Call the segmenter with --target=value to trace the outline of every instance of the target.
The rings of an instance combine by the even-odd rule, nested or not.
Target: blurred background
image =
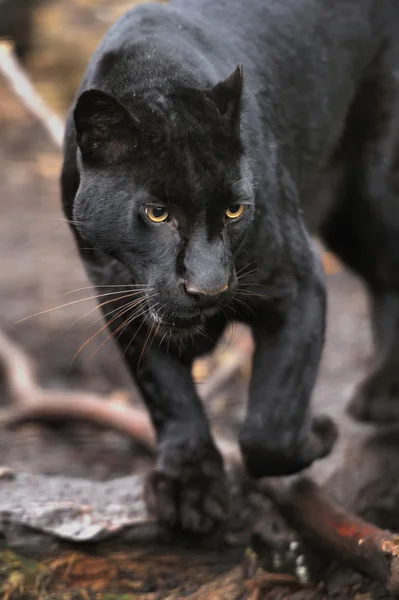
[[[14,40],[17,54],[23,59],[40,92],[48,103],[61,114],[67,110],[89,57],[106,29],[124,12],[138,2],[134,0],[54,0],[0,0],[0,37],[7,37]]]

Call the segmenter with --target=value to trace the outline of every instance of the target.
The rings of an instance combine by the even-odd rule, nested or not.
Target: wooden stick
[[[271,498],[289,524],[299,533],[302,538],[316,548],[323,550],[338,560],[358,570],[367,576],[379,581],[394,595],[399,594],[399,538],[387,531],[382,530],[337,506],[329,500],[318,486],[308,478],[302,476],[287,484],[263,482],[259,486],[261,491]]]
[[[1,419],[11,425],[34,420],[71,418],[85,420],[113,428],[128,435],[143,444],[148,450],[155,451],[155,434],[148,416],[143,410],[117,402],[113,402],[106,398],[95,394],[70,390],[69,391],[44,389],[37,383],[34,364],[22,349],[0,330],[0,358],[3,364],[9,392],[14,406],[9,410],[3,411]]]
[[[46,130],[55,145],[60,149],[62,149],[64,133],[64,125],[62,121],[46,104],[37,92],[30,80],[28,75],[14,54],[12,45],[8,42],[4,41],[0,41],[0,72],[27,110],[37,118]]]
[[[52,390],[43,390],[43,393],[36,397],[34,403],[7,412],[1,416],[1,420],[6,421],[9,426],[13,426],[30,421],[57,420],[73,419],[86,421],[110,428],[127,435],[141,444],[153,454],[155,447],[155,437],[152,426],[146,414],[143,410],[117,402],[92,394],[84,393],[77,391],[60,392]]]

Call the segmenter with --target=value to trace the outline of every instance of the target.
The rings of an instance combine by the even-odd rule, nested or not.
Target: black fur
[[[399,211],[397,205],[398,75],[399,59],[397,38],[399,11],[395,0],[173,0],[167,5],[145,4],[128,12],[107,34],[91,61],[68,120],[62,181],[63,204],[90,276],[96,285],[140,284],[146,287],[144,311],[127,324],[126,315],[114,311],[106,316],[147,405],[158,435],[159,458],[156,472],[149,478],[148,500],[161,521],[204,532],[225,516],[226,498],[222,460],[210,436],[209,427],[190,374],[193,358],[212,349],[229,321],[241,320],[252,328],[256,345],[247,416],[239,439],[249,473],[255,477],[295,473],[329,453],[336,436],[335,426],[325,417],[311,418],[309,405],[323,346],[325,321],[325,290],[321,266],[309,235],[317,231],[341,258],[364,279],[372,295],[378,350],[376,372],[363,386],[352,409],[366,419],[399,412],[389,395],[397,395],[399,348]],[[169,210],[169,221],[152,224],[146,215],[151,205]],[[236,210],[241,203],[246,209],[236,221],[226,218],[225,209]],[[104,314],[127,303],[124,297],[104,305]]]

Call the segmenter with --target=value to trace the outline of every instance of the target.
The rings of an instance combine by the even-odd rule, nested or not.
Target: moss
[[[41,592],[41,582],[45,570],[41,564],[31,559],[20,557],[8,549],[0,553],[0,589],[1,597],[7,600],[17,598],[40,598]]]
[[[108,593],[104,593],[97,597],[96,600],[135,600],[139,597],[136,594],[132,595],[133,594],[128,594]]]

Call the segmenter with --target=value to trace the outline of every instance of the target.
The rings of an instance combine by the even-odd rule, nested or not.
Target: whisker
[[[154,341],[160,328],[161,324],[160,322],[159,322],[155,329],[153,336],[150,342],[150,347],[151,345]]]
[[[234,322],[231,327],[228,329],[230,329],[230,333],[228,339],[227,341],[226,339],[226,344],[220,351],[221,354],[223,354],[228,351],[228,350],[232,344],[237,330],[237,326]]]
[[[237,276],[237,280],[240,281],[245,278],[257,272],[258,270],[259,269],[254,269],[247,272],[241,273],[241,274]]]
[[[71,366],[78,355],[94,338],[106,328],[112,324],[118,317],[118,315],[116,315],[108,322],[107,322],[96,332],[83,344],[80,347],[76,352],[72,358],[70,365]],[[128,310],[130,309],[126,309],[126,311]]]
[[[123,357],[125,357],[131,346],[134,340],[143,326],[144,326],[145,320],[143,319],[140,325],[133,336],[132,337],[124,352],[123,353]],[[130,325],[128,324],[132,321],[128,322],[126,326]]]
[[[143,297],[130,302],[125,304],[121,307],[120,306],[115,309],[110,310],[108,313],[100,315],[96,320],[85,327],[84,331],[85,331],[95,324],[103,319],[107,319],[113,314],[117,312],[124,314],[125,309],[127,310],[131,309],[132,310],[144,302],[147,298]],[[117,314],[116,317],[122,316]]]
[[[118,340],[119,338],[131,323],[137,319],[138,319],[145,315],[148,311],[148,306],[144,306],[144,307],[137,308],[133,313],[133,314],[128,317],[122,325],[122,327],[117,336],[115,339]],[[145,323],[143,319],[142,324]],[[130,341],[129,343],[129,348],[130,346]],[[141,326],[142,325],[140,325],[139,330]]]
[[[141,309],[141,311],[135,312],[134,316],[127,318],[116,330],[111,332],[109,336],[103,341],[99,348],[97,348],[90,358],[93,358],[103,345],[113,337],[114,337],[116,343],[119,338],[123,333],[131,322],[145,313],[145,309]],[[126,349],[123,354],[123,358],[126,353]],[[124,313],[121,314],[117,316],[122,316]],[[115,334],[117,334],[116,336],[115,338]]]
[[[157,295],[158,294],[154,293],[147,296],[143,296],[130,302],[126,304],[122,307],[118,307],[118,308],[107,313],[103,314],[90,325],[94,324],[103,318],[107,318],[107,317],[115,312],[115,310],[123,309],[125,307],[129,307],[132,309],[134,308],[143,302],[147,300],[149,300]]]
[[[31,240],[24,242],[23,246],[28,246],[36,243],[46,238],[47,240],[48,238],[49,232],[47,232]],[[53,228],[51,228],[51,234],[53,233],[60,228],[63,224],[64,223],[61,223],[59,224]]]
[[[157,312],[160,313],[161,313],[166,306],[167,306],[167,302],[164,303],[164,304],[159,307],[161,308],[157,308]],[[165,314],[162,314],[161,317],[161,319],[164,318]],[[155,305],[157,306],[160,304],[158,303]]]
[[[199,325],[198,330],[199,334],[201,335],[210,341],[210,342],[215,343],[215,342],[209,335],[206,331],[205,327],[203,325]]]
[[[107,326],[131,310],[134,310],[133,314],[128,317],[115,331],[111,331],[110,335],[107,338],[94,353],[90,358],[92,358],[111,337],[115,337],[116,342],[120,336],[130,323],[137,318],[145,314],[148,309],[148,307],[141,308],[140,305],[144,303],[149,299],[157,295],[158,294],[154,293],[149,296],[145,296],[128,303],[123,306],[111,311],[104,316],[104,318],[117,311],[117,314],[112,319],[104,324]],[[97,332],[94,336],[104,329],[104,328]],[[101,316],[96,322],[102,318]]]
[[[168,336],[167,341],[167,354],[171,353],[170,352],[170,346],[171,340],[171,336]]]
[[[117,340],[129,323],[125,321],[118,326],[116,330],[111,332],[107,337],[100,345],[91,356],[90,358],[91,360],[104,345],[108,341],[113,337],[119,332],[118,336],[115,339]],[[123,309],[119,314],[114,317],[111,322],[118,318],[122,316],[134,308],[129,306]],[[142,298],[140,304],[146,299]],[[129,318],[130,322],[134,319]]]
[[[271,298],[265,295],[256,293],[257,292],[252,292],[248,290],[237,290],[236,292],[236,296],[239,295],[250,297],[258,297],[264,300],[266,300],[270,301],[272,299]]]
[[[196,349],[198,349],[198,342],[193,332],[190,331],[189,333],[190,335],[190,339],[192,346]]]
[[[270,286],[267,286],[263,284],[254,283],[250,282],[246,283],[245,282],[243,283],[239,283],[238,288],[239,289],[244,289],[244,290],[250,286],[253,287],[257,287],[262,288],[266,290],[271,290]]]
[[[252,307],[248,304],[235,296],[234,299],[237,302],[241,304],[246,308],[249,309],[254,315],[254,311]]]
[[[67,291],[62,295],[66,295],[80,291],[91,289],[102,288],[123,288],[127,287],[136,290],[136,288],[141,287],[143,291],[153,289],[143,285],[141,284],[111,284],[107,285],[95,285],[82,287]]]
[[[69,222],[75,224],[83,224],[84,222],[71,219],[69,219],[66,217],[42,217],[39,219],[38,220],[42,222],[49,221],[60,221],[68,223]]]
[[[165,331],[159,343],[159,347],[160,346],[162,345],[165,338],[167,334],[167,331]]]
[[[135,320],[145,314],[149,309],[148,304],[147,306],[146,300],[151,298],[151,296],[147,297],[149,298],[143,297],[140,302],[135,302],[129,307],[133,312],[118,328],[118,329],[113,332],[114,336],[118,332],[116,339],[117,340],[126,328]],[[144,303],[144,308],[140,305]],[[118,334],[119,328],[121,330]]]
[[[64,333],[72,327],[78,322],[83,319],[96,310],[97,310],[108,304],[116,302],[123,299],[127,297],[127,298],[131,297],[130,293],[129,295],[111,299],[96,305],[84,314],[80,316],[76,319],[65,329]],[[105,318],[111,314],[112,314],[123,307],[118,306],[118,307],[105,314],[101,314],[99,318],[92,323],[87,326],[84,330],[85,331],[91,326],[96,323],[103,318]],[[129,305],[142,300],[142,298],[140,298],[132,301]],[[147,297],[151,298],[151,295]]]
[[[51,234],[52,234],[65,224],[71,223],[76,225],[83,224],[77,221],[69,221],[68,219],[62,218],[42,218],[37,220],[40,222],[44,222],[49,221],[47,222],[56,221],[61,221],[61,223],[60,223],[53,228],[51,228]],[[47,237],[48,233],[48,232],[35,238],[31,240],[24,242],[23,246],[28,246],[38,242],[42,240]],[[77,250],[76,248],[75,251]]]
[[[181,350],[182,354],[184,352],[186,348],[186,344],[185,340],[183,336],[182,335],[180,339],[181,345]]]
[[[240,269],[236,274],[238,276],[243,271],[254,264],[256,264],[257,261],[253,261],[249,263]],[[258,269],[253,269],[256,270]]]
[[[122,324],[122,328],[117,337],[116,336],[116,340],[118,340],[120,336],[132,322],[136,319],[141,317],[151,310],[147,304],[144,308],[138,309],[131,315],[126,319],[125,323]],[[143,319],[140,325],[131,339],[129,343],[125,349],[123,353],[123,357],[125,357],[134,340],[144,324],[145,320]],[[153,297],[157,295],[156,293],[151,296]],[[154,306],[158,306],[157,302]]]
[[[231,311],[235,314],[233,315],[238,315],[238,310],[230,303],[228,307],[230,311]],[[227,318],[227,321],[231,320],[230,319],[229,315]]]
[[[28,316],[22,318],[14,323],[18,324],[25,321],[31,318],[50,313],[51,312],[60,309],[82,302],[86,301],[93,300],[106,296],[121,294],[126,290],[123,291],[107,292],[103,294],[99,294],[75,300],[52,308],[43,310]],[[131,296],[142,292],[140,290],[136,290],[131,292]],[[131,297],[129,296],[123,296],[126,297]]]
[[[141,363],[141,361],[147,348],[148,343],[150,339],[151,334],[154,328],[154,323],[152,323],[147,333],[142,350],[140,356],[138,364],[139,366]]]

